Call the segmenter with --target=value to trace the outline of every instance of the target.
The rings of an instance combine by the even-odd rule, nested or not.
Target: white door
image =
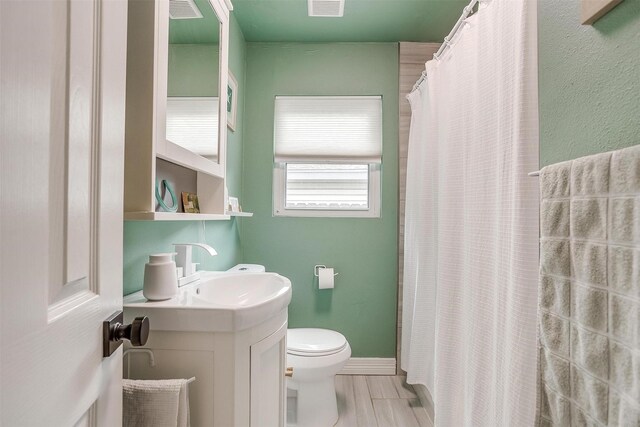
[[[97,425],[116,426],[121,424],[121,348],[109,358],[102,357],[102,321],[122,306],[122,209],[126,34],[126,0],[0,0],[0,210],[0,389],[1,396],[0,425],[10,427]]]

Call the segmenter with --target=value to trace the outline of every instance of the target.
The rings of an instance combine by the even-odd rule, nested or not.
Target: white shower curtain
[[[537,272],[538,256],[538,188],[536,179],[528,177],[527,173],[538,169],[536,3],[530,0],[495,0],[482,3],[478,12],[467,19],[439,60],[427,62],[427,80],[410,97],[412,116],[407,171],[407,179],[402,354],[401,367],[406,370],[408,383],[425,384],[434,399],[436,425],[446,427],[532,426],[535,417]]]
[[[437,146],[434,138],[424,138],[428,133],[426,126],[428,121],[423,118],[430,115],[428,102],[432,99],[428,94],[428,85],[423,84],[408,96],[412,111],[407,163],[406,201],[405,208],[405,228],[403,290],[403,315],[401,367],[407,371],[407,380],[413,384],[418,383],[424,384],[433,395],[434,383],[434,360],[437,265],[437,222],[437,204],[436,191],[438,163],[428,160],[437,158]]]

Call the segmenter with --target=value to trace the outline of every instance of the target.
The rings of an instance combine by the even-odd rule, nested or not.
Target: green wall
[[[218,45],[204,44],[170,44],[168,55],[168,82],[167,93],[168,97],[187,96],[205,96],[218,97],[219,61],[219,50]]]
[[[299,43],[247,43],[247,58],[246,94],[248,101],[245,110],[245,150],[243,158],[243,208],[254,213],[242,226],[243,262],[264,264],[269,271],[276,271],[292,280],[293,295],[289,310],[289,327],[315,327],[335,329],[343,333],[350,342],[354,357],[395,357],[397,284],[398,120],[398,45],[394,43],[303,44]],[[382,215],[380,219],[272,217],[273,122],[274,100],[275,95],[383,95],[383,124]],[[337,268],[336,289],[319,291],[313,269],[315,264],[324,264]]]
[[[246,66],[247,46],[242,32],[233,14],[231,14],[230,21],[229,68],[236,79],[238,83],[236,126],[236,130],[232,131],[228,127],[227,148],[227,167],[226,176],[228,189],[230,195],[239,197],[242,202],[241,191],[242,187],[243,149],[243,143],[244,139],[243,132],[245,112],[245,92]],[[240,220],[240,228],[244,220]]]
[[[197,250],[194,253],[195,262],[200,262],[203,270],[224,270],[242,261],[242,248],[240,242],[240,219],[233,219],[228,221],[187,222],[180,221],[172,222],[145,222],[129,221],[124,224],[124,295],[141,290],[144,266],[148,259],[148,255],[152,253],[173,251],[172,243],[187,242],[205,242],[213,246],[218,252],[218,256],[210,257]],[[227,147],[227,186],[231,195],[241,195],[242,181],[242,138],[244,102],[243,88],[245,78],[246,44],[235,18],[231,15],[230,30],[230,51],[229,68],[239,82],[237,120],[236,132],[229,131]]]
[[[580,26],[580,0],[538,0],[540,127],[540,162],[542,166],[590,154],[622,148],[640,143],[640,0],[625,0],[592,26]]]

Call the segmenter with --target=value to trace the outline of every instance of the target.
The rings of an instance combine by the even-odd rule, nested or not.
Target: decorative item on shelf
[[[233,75],[230,70],[228,74],[227,99],[227,125],[230,130],[235,131],[236,127],[237,98],[238,96],[238,83]]]
[[[228,211],[229,209],[229,194],[228,189],[226,184],[225,183],[224,190],[224,203],[225,211]]]
[[[176,212],[179,206],[174,192],[169,182],[163,179],[160,183],[156,181],[155,192],[155,197],[160,209],[169,212]],[[167,192],[170,195],[172,200],[172,205],[168,207],[164,200]],[[163,196],[161,189],[164,185],[165,193]]]
[[[239,202],[237,197],[229,197],[228,200],[229,204],[228,205],[228,211],[231,212],[238,213],[236,212],[241,212]]]
[[[198,197],[197,194],[193,193],[186,192],[182,192],[182,197],[184,212],[187,213],[200,213]]]

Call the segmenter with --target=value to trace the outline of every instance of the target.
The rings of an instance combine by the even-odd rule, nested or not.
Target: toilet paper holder
[[[314,273],[315,277],[319,277],[319,269],[323,268],[321,269],[327,268],[326,265],[315,265],[314,268]],[[336,276],[340,273],[334,273],[334,276]]]

